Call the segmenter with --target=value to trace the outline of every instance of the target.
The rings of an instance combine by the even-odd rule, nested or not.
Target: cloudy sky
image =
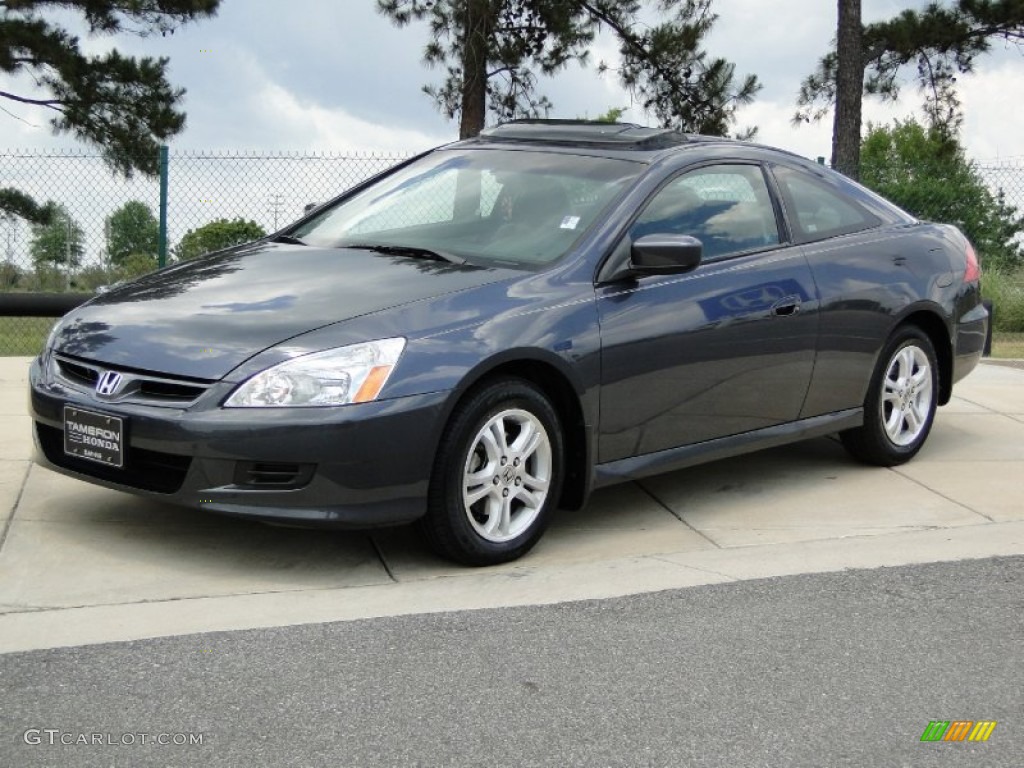
[[[374,0],[225,0],[217,17],[181,29],[167,37],[85,40],[88,49],[99,51],[112,44],[135,55],[169,56],[171,81],[186,88],[187,129],[172,144],[177,149],[234,150],[415,151],[454,139],[458,127],[439,114],[420,86],[440,79],[440,73],[423,68],[422,51],[428,32],[422,24],[400,29],[376,13]],[[789,123],[800,81],[814,66],[835,32],[834,0],[789,0],[781,4],[755,0],[717,0],[718,23],[707,43],[709,53],[735,61],[738,74],[757,73],[764,86],[755,103],[742,111],[738,124],[760,126],[759,139],[811,157],[830,154],[830,123],[794,128]],[[997,43],[992,54],[979,60],[977,73],[959,80],[966,113],[964,139],[970,154],[980,160],[1024,156],[1024,49]],[[631,102],[613,78],[574,66],[540,85],[555,105],[552,117],[590,117]],[[0,148],[75,146],[72,140],[51,136],[43,112],[4,103],[21,121],[0,112]],[[919,106],[915,87],[910,83],[896,108],[870,103],[865,106],[866,119],[882,121],[907,114]],[[866,22],[924,3],[863,0]],[[609,39],[600,39],[592,52],[592,60],[614,60],[615,46]],[[645,123],[645,116],[631,109],[626,118]]]

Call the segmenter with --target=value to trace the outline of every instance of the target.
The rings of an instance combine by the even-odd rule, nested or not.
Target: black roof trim
[[[609,123],[575,120],[515,120],[485,129],[480,133],[478,139],[485,142],[512,142],[602,147],[620,149],[653,150],[664,149],[685,144],[690,140],[686,135],[670,129],[652,128],[626,123]]]

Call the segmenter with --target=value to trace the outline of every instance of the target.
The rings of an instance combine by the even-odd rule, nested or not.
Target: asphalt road
[[[0,656],[0,766],[691,766],[740,767],[1022,766],[1024,757],[1024,556],[731,583],[607,600],[206,634]],[[997,720],[998,724],[987,743],[921,743],[920,738],[930,720]],[[165,740],[201,737],[201,746],[141,744],[163,734]],[[133,744],[59,744],[84,738]]]

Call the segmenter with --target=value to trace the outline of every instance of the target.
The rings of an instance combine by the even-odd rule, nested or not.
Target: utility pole
[[[6,214],[3,218],[5,224],[6,242],[6,246],[5,257],[7,262],[13,264],[13,255],[14,243],[16,242],[15,219],[12,214]]]
[[[70,215],[65,218],[66,226],[65,255],[64,276],[64,287],[65,291],[70,290],[70,275],[71,253],[72,224]]]
[[[270,196],[270,206],[269,210],[273,216],[273,230],[277,232],[279,215],[283,205],[283,195],[279,194],[274,194]]]
[[[102,266],[108,269],[111,265],[110,253],[111,237],[111,224],[110,217],[107,217],[104,221],[104,227],[105,247],[101,259]]]

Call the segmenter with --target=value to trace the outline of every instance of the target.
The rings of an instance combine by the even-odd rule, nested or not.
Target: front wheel
[[[867,463],[883,466],[894,466],[910,460],[922,447],[930,431],[936,410],[938,385],[936,353],[929,337],[916,327],[908,326],[897,331],[884,348],[870,384],[864,407],[864,423],[861,427],[843,432],[840,436],[844,445],[853,456]]]
[[[428,512],[418,525],[425,540],[438,554],[468,565],[491,565],[516,559],[526,553],[540,538],[558,504],[564,472],[563,437],[557,414],[545,394],[524,379],[497,379],[474,392],[458,408],[445,431],[434,465],[428,500]]]

